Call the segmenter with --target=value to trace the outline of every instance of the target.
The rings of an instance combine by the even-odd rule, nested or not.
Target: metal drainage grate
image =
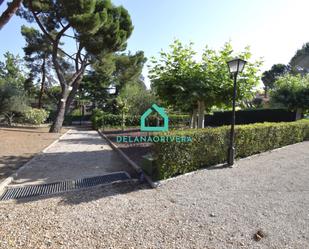
[[[131,178],[127,172],[118,172],[109,174],[105,175],[81,179],[70,181],[59,182],[39,185],[32,185],[21,187],[17,187],[7,188],[3,195],[1,196],[0,200],[18,199],[23,198],[38,196],[53,194],[67,191],[90,187],[102,184],[106,184],[114,182],[119,181],[127,180]]]

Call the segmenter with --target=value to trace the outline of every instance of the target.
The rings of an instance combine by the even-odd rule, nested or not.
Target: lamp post
[[[229,70],[229,71],[233,76],[234,81],[233,90],[233,105],[232,114],[231,125],[230,138],[228,152],[228,165],[232,166],[234,164],[235,152],[234,142],[235,136],[234,125],[235,127],[235,107],[237,91],[236,85],[237,77],[238,73],[242,72],[245,66],[246,63],[247,62],[241,59],[237,58],[227,62]]]

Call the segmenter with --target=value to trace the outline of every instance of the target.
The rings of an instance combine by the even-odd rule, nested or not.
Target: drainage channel
[[[0,200],[5,200],[26,198],[31,197],[47,195],[74,190],[95,186],[103,184],[109,184],[114,182],[123,181],[131,179],[128,173],[123,171],[124,172],[117,172],[104,175],[81,179],[60,182],[45,184],[24,186],[22,187],[8,187],[0,198]]]

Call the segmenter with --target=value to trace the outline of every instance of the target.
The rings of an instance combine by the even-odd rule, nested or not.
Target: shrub
[[[25,121],[27,123],[38,125],[41,124],[45,122],[49,115],[49,114],[46,110],[42,109],[30,108],[24,113]]]
[[[193,139],[191,143],[179,143],[175,142],[163,143],[154,143],[154,153],[156,170],[153,179],[164,179],[181,174],[196,170],[204,167],[226,162],[227,156],[230,126],[224,126],[216,128],[208,128],[196,130],[173,131],[163,134],[170,136],[189,136]],[[300,120],[300,121],[285,123],[262,123],[247,125],[240,125],[235,127],[236,141],[236,157],[246,157],[255,154],[306,140],[309,140],[309,120]]]
[[[181,125],[189,126],[190,122],[190,116],[188,115],[175,114],[171,114],[167,116],[169,116],[169,126],[171,127]]]
[[[101,128],[104,126],[117,126],[117,127],[122,125],[122,115],[108,114],[96,108],[93,112],[91,119],[93,128],[96,129]],[[170,127],[182,124],[186,125],[188,124],[190,119],[188,115],[169,115],[169,123]],[[135,116],[125,115],[125,122],[126,126],[140,126],[140,116]],[[155,116],[149,116],[148,119],[148,125],[153,126],[157,125],[157,117]]]
[[[103,115],[104,112],[102,110],[98,109],[94,109],[91,116],[91,121],[93,129],[97,129],[101,127],[102,125],[100,121],[102,121]]]

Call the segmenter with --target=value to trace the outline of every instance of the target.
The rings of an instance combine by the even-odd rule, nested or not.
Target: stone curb
[[[70,129],[62,135],[57,139],[54,141],[40,152],[35,154],[32,158],[19,168],[16,172],[12,174],[1,182],[0,185],[0,196],[2,195],[6,187],[18,176],[19,172],[20,172],[32,162],[36,159],[36,157],[40,155],[45,153],[49,148],[61,140],[71,129]]]
[[[139,174],[143,174],[143,175],[145,179],[149,184],[152,188],[156,188],[160,185],[159,184],[158,182],[153,182],[151,178],[146,174],[144,172],[139,165],[138,165],[133,161],[115,144],[101,131],[99,129],[98,132],[110,145],[130,166]]]

